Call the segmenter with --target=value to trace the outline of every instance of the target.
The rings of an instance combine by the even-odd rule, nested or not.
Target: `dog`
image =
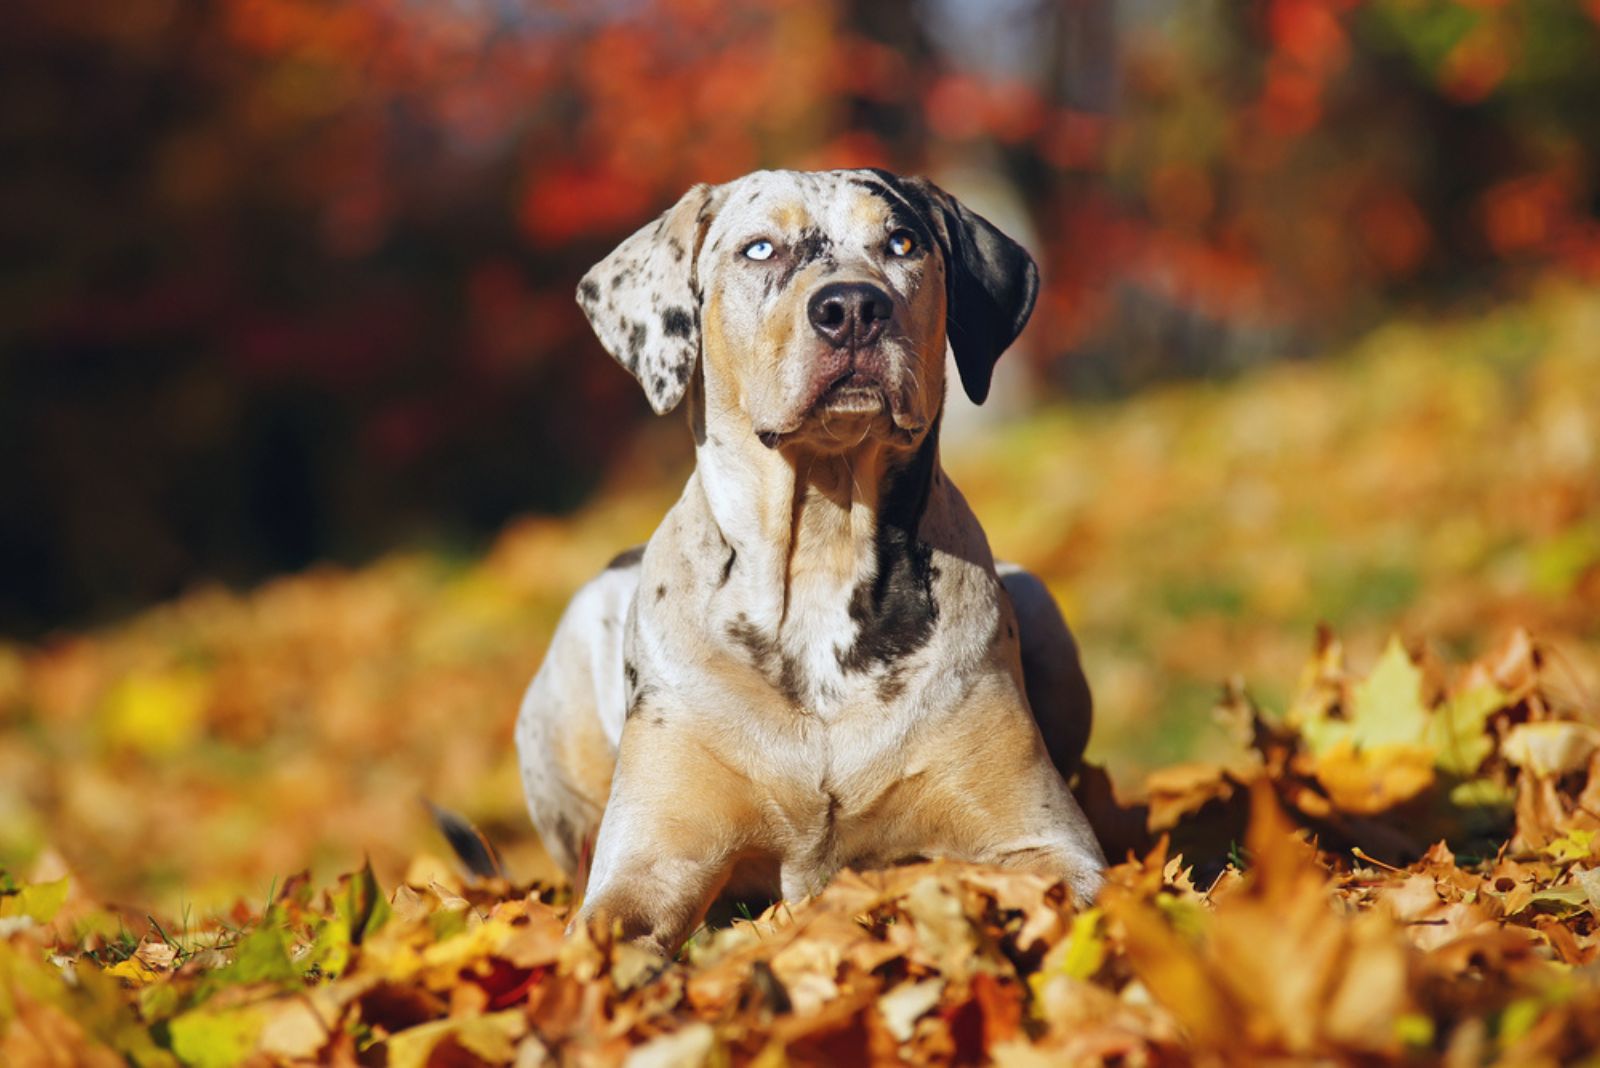
[[[697,463],[681,495],[646,545],[624,552],[574,596],[521,706],[515,734],[530,815],[550,855],[570,874],[591,860],[579,921],[604,916],[637,944],[671,956],[721,895],[814,895],[840,867],[876,867],[938,855],[1059,876],[1083,902],[1097,893],[1106,861],[1067,784],[1088,739],[1092,705],[1073,637],[1043,583],[1020,568],[996,565],[980,525],[941,467],[938,448],[949,342],[962,386],[976,403],[987,395],[993,365],[1029,320],[1038,287],[1037,266],[1020,246],[931,182],[875,170],[757,172],[719,186],[698,185],[584,276],[577,297],[604,348],[637,379],[658,415],[686,406]]]

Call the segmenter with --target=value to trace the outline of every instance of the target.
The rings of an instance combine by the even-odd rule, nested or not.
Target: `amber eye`
[[[889,250],[894,256],[901,257],[909,255],[916,249],[917,245],[915,237],[910,231],[902,229],[896,231],[890,235],[888,246]]]

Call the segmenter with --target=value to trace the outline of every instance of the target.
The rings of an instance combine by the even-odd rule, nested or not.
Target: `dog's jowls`
[[[588,273],[578,298],[606,349],[639,380],[657,413],[685,405],[696,446],[696,471],[646,547],[623,554],[576,595],[523,702],[516,735],[531,814],[551,855],[572,873],[594,840],[583,917],[606,915],[639,942],[670,954],[721,892],[807,896],[842,866],[880,866],[913,857],[946,856],[1033,869],[1066,879],[1081,897],[1100,884],[1103,854],[1065,783],[1087,740],[1091,706],[1072,637],[1044,586],[1024,571],[995,564],[980,526],[938,461],[948,339],[966,393],[981,402],[995,361],[1028,321],[1038,273],[1027,252],[930,182],[870,171],[756,173],[720,186],[697,186]]]

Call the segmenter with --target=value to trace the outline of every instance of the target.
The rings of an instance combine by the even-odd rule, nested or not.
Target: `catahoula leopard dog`
[[[1104,855],[1064,779],[1077,765],[1090,728],[1090,699],[1072,636],[1043,584],[1024,570],[995,564],[983,530],[939,461],[947,341],[967,394],[982,402],[996,361],[1028,321],[1039,285],[1036,265],[1020,245],[927,180],[863,171],[755,173],[719,186],[697,185],[666,213],[624,241],[582,279],[577,296],[604,348],[639,380],[657,414],[685,405],[697,462],[681,496],[644,547],[624,553],[573,598],[524,700],[515,732],[531,817],[553,859],[573,873],[596,834],[581,920],[603,915],[642,945],[670,955],[693,930],[719,893],[799,898],[819,891],[837,870],[939,856],[1033,870],[1064,879],[1081,899],[1101,884]]]

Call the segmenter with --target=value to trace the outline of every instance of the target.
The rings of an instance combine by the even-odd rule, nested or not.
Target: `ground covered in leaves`
[[[947,457],[999,550],[1040,570],[1080,631],[1101,717],[1079,793],[1117,865],[1100,900],[1077,907],[1060,887],[1034,877],[942,863],[843,875],[820,896],[699,933],[679,960],[664,965],[594,930],[562,937],[573,904],[529,834],[507,742],[517,697],[567,596],[619,546],[647,535],[682,475],[648,443],[603,499],[574,519],[513,527],[482,560],[426,552],[287,578],[247,594],[205,589],[112,628],[0,651],[0,1064],[117,1063],[607,1064],[1092,1063],[1577,1063],[1600,1046],[1600,345],[1600,297],[1552,290],[1520,306],[1454,324],[1390,326],[1340,357],[1272,369],[1226,386],[1181,386],[1111,406],[1053,410]],[[429,824],[422,796],[464,811],[504,848],[513,883],[463,883]]]
[[[941,862],[839,876],[820,896],[698,934],[669,964],[593,928],[566,934],[570,894],[547,886],[469,885],[424,862],[388,889],[366,868],[317,893],[305,875],[289,879],[260,913],[244,905],[225,918],[180,926],[108,912],[72,894],[67,881],[0,887],[0,1058],[9,1064],[108,1063],[219,1065],[303,1061],[385,1065],[542,1064],[1200,1064],[1320,1058],[1345,1063],[1568,1064],[1600,1052],[1600,734],[1548,686],[1541,649],[1520,633],[1493,655],[1447,677],[1396,643],[1364,678],[1346,672],[1338,643],[1326,634],[1285,717],[1268,719],[1241,693],[1230,694],[1223,713],[1247,741],[1239,765],[1158,777],[1145,804],[1121,806],[1093,768],[1079,788],[1105,840],[1125,856],[1097,901],[1077,907],[1061,884],[1036,876]]]

